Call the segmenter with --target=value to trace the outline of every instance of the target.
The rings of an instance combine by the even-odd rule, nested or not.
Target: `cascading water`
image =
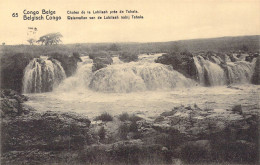
[[[174,70],[169,66],[153,62],[160,54],[153,55],[139,55],[138,62],[123,63],[116,57],[113,58],[113,64],[92,73],[92,68],[93,64],[91,59],[86,56],[81,58],[83,62],[79,62],[76,73],[72,76],[67,78],[59,84],[60,85],[51,92],[34,94],[27,94],[31,99],[25,103],[40,111],[54,110],[66,112],[71,111],[81,113],[91,118],[93,118],[105,111],[113,115],[120,114],[123,112],[134,113],[138,113],[142,115],[152,116],[156,116],[167,110],[178,105],[191,105],[195,104],[203,108],[230,108],[234,105],[239,104],[252,104],[257,102],[258,91],[256,87],[249,84],[240,84],[235,86],[243,90],[234,89],[223,86],[218,86],[213,88],[209,88],[201,86],[193,87],[197,82],[185,77],[180,73]],[[223,77],[223,69],[226,76],[227,74],[225,68],[219,66],[216,61],[202,60],[198,57],[193,59],[195,60],[200,80],[211,78],[211,82],[226,81],[219,77]],[[28,83],[32,81],[36,82],[24,86],[31,86],[29,93],[33,87],[40,87],[36,83],[40,84],[47,83],[42,81],[43,63],[37,58],[27,66],[27,80],[31,74],[30,81],[24,81]],[[233,70],[240,69],[237,67],[233,67]],[[219,80],[214,79],[213,76],[219,78]],[[242,65],[238,62],[234,62],[238,65]],[[213,77],[203,75],[209,75],[209,72]],[[248,65],[252,65],[250,62]]]
[[[203,57],[199,56],[195,57],[194,58],[194,62],[196,66],[198,74],[198,79],[200,83],[201,84],[205,86],[213,86],[222,85],[226,84],[226,78],[224,70],[217,64],[214,63],[204,59]]]
[[[235,63],[229,62],[227,64],[227,68],[228,80],[230,84],[239,83],[249,83],[251,80],[253,74],[255,62],[254,60],[252,63],[244,61],[239,61],[237,62],[233,62]]]
[[[132,63],[117,65],[112,65],[98,71],[93,75],[93,78],[90,84],[90,88],[97,91],[110,92],[127,92],[140,91],[162,89],[169,89],[177,87],[186,87],[190,86],[195,83],[176,71],[172,70],[169,66],[161,65],[163,64],[149,63],[142,63],[132,62]]]
[[[59,91],[66,91],[79,90],[79,91],[83,89],[87,89],[89,84],[92,77],[92,69],[93,61],[91,58],[90,60],[88,56],[84,56],[86,57],[81,57],[82,61],[83,62],[79,62],[78,65],[76,73],[72,76],[68,78],[60,84],[58,88],[54,90]]]
[[[45,57],[40,57],[42,58],[35,58],[32,60],[30,62],[26,67],[24,71],[23,86],[23,92],[26,93],[35,93],[48,92],[53,90],[53,88],[59,85],[61,81],[65,79],[66,77],[64,70],[59,61],[52,59],[50,60]]]
[[[122,63],[117,57],[113,57],[114,63],[93,73],[91,70],[92,66],[92,62],[79,63],[77,72],[74,76],[67,79],[59,86],[57,90],[67,91],[68,90],[80,90],[88,88],[95,91],[106,92],[114,92],[118,93],[121,92],[125,93],[131,92],[151,90],[162,89],[169,89],[177,87],[188,87],[194,85],[195,83],[194,81],[185,77],[180,73],[174,70],[169,66],[152,62],[157,56],[146,57],[144,60],[141,55],[141,60],[138,62]],[[82,60],[85,61],[89,61],[89,57]]]
[[[229,61],[225,63],[222,62],[220,58],[219,58],[212,56],[211,59],[216,63],[210,62],[212,61],[206,60],[201,56],[198,56],[194,57],[194,62],[196,66],[197,70],[198,79],[200,83],[201,84],[205,86],[213,86],[229,84],[248,83],[251,81],[251,78],[253,74],[256,59],[252,62],[243,61],[231,62]],[[220,68],[221,63],[224,65]]]

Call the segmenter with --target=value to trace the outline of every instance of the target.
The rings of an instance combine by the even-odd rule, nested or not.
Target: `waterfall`
[[[99,70],[92,72],[93,61],[88,56],[82,57],[82,62],[78,62],[78,67],[76,73],[72,76],[68,78],[61,83],[64,77],[59,71],[64,72],[58,61],[50,60],[35,59],[26,67],[24,85],[25,92],[38,92],[51,91],[56,84],[60,85],[54,90],[59,91],[74,91],[79,92],[91,90],[99,92],[113,92],[120,93],[137,92],[141,91],[170,89],[195,86],[196,82],[186,77],[182,74],[175,70],[173,70],[171,66],[153,62],[155,61],[153,60],[162,54],[158,54],[156,55],[139,55],[139,62],[124,63],[117,58],[119,57],[113,57],[113,64]],[[238,83],[249,82],[253,73],[254,62],[250,63],[245,61],[230,62],[224,63],[221,58],[213,56],[210,61],[205,59],[201,56],[197,56],[193,57],[197,72],[198,80],[201,85],[208,86],[215,86],[226,85],[230,83]]]
[[[76,73],[72,76],[68,78],[60,84],[58,88],[54,90],[59,91],[72,91],[79,90],[77,91],[85,90],[88,88],[88,84],[89,84],[92,77],[92,67],[93,61],[91,58],[90,60],[88,56],[84,56],[86,57],[81,57],[82,61],[83,62],[79,62],[77,68]]]
[[[126,64],[112,65],[102,69],[98,71],[94,74],[89,86],[92,89],[96,91],[109,92],[127,92],[140,91],[162,89],[169,89],[179,87],[188,87],[194,85],[194,81],[185,77],[181,74],[170,67],[162,64],[154,63],[148,63],[133,62]]]
[[[169,66],[157,63],[151,62],[151,58],[147,58],[147,60],[142,60],[138,62],[122,63],[118,58],[114,57],[113,59],[114,63],[93,73],[92,70],[92,63],[88,57],[82,58],[83,62],[78,63],[78,68],[74,76],[68,78],[60,84],[56,90],[61,91],[73,91],[92,90],[102,92],[115,92],[117,93],[122,92],[124,93],[150,90],[165,89],[169,89],[179,87],[189,87],[195,85],[195,82],[192,80],[187,78],[180,73],[174,70]]]
[[[53,88],[59,85],[61,81],[65,79],[66,77],[65,73],[59,61],[58,61],[54,59],[49,60],[46,58],[42,57],[40,58],[35,58],[32,60],[30,62],[26,67],[24,71],[23,84],[23,92],[26,93],[35,93],[48,92],[53,90]]]
[[[251,61],[253,62],[241,61],[231,62],[231,61],[224,63],[220,60],[222,59],[212,56],[211,59],[216,63],[210,62],[212,61],[206,60],[201,56],[197,56],[195,57],[194,58],[194,62],[196,66],[197,70],[198,79],[200,83],[201,84],[205,86],[212,86],[229,84],[248,83],[249,83],[253,74],[255,63],[256,60]],[[222,64],[223,68],[219,66]]]
[[[206,60],[202,57],[200,56],[196,56],[198,57],[194,57],[194,62],[196,66],[198,74],[198,79],[200,83],[201,84],[205,86],[213,86],[222,85],[226,84],[226,78],[224,70],[217,64],[212,62],[208,60]],[[217,62],[217,59],[216,60]]]
[[[228,62],[227,64],[227,68],[228,80],[230,84],[235,83],[249,83],[252,77],[254,69],[255,61],[255,59],[252,63],[244,61],[239,61],[232,63],[233,62]]]

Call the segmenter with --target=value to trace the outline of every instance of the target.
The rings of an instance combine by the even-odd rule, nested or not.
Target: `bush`
[[[104,113],[99,116],[98,116],[94,119],[95,121],[100,120],[102,120],[104,122],[113,121],[113,117],[108,113],[106,112]]]
[[[119,115],[118,119],[121,121],[125,121],[129,120],[129,114],[127,113],[121,113],[123,114]]]
[[[122,114],[118,116],[120,117],[118,117],[120,121],[125,122],[123,121],[127,121],[136,122],[142,120],[142,118],[138,116],[133,114],[134,115],[130,115],[127,113],[122,113]]]

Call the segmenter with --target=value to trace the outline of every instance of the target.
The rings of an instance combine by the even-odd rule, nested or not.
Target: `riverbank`
[[[142,115],[127,113],[118,114],[114,115],[106,114],[91,119],[81,114],[71,112],[45,111],[38,111],[29,106],[24,103],[28,98],[11,90],[1,90],[1,103],[2,107],[1,114],[2,118],[1,131],[2,154],[1,161],[4,164],[103,164],[156,164],[181,163],[185,164],[194,163],[257,163],[259,160],[259,104],[243,105],[237,105],[227,109],[210,107],[206,108],[201,108],[197,104],[189,105],[177,106],[153,117],[143,117]]]

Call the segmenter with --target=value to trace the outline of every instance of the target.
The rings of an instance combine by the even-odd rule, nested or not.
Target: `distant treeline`
[[[83,43],[71,44],[49,45],[18,45],[10,46],[6,45],[1,47],[1,54],[27,53],[31,54],[44,55],[52,53],[57,52],[64,54],[71,54],[74,52],[79,52],[80,54],[87,55],[94,52],[101,51],[107,51],[113,53],[120,51],[125,52],[148,53],[161,53],[174,52],[189,51],[193,53],[204,51],[226,52],[241,51],[255,52],[259,51],[260,47],[260,35],[255,35],[253,36],[225,37],[220,38],[202,39],[185,40],[165,42],[161,42],[139,43],[135,42],[123,43]]]

